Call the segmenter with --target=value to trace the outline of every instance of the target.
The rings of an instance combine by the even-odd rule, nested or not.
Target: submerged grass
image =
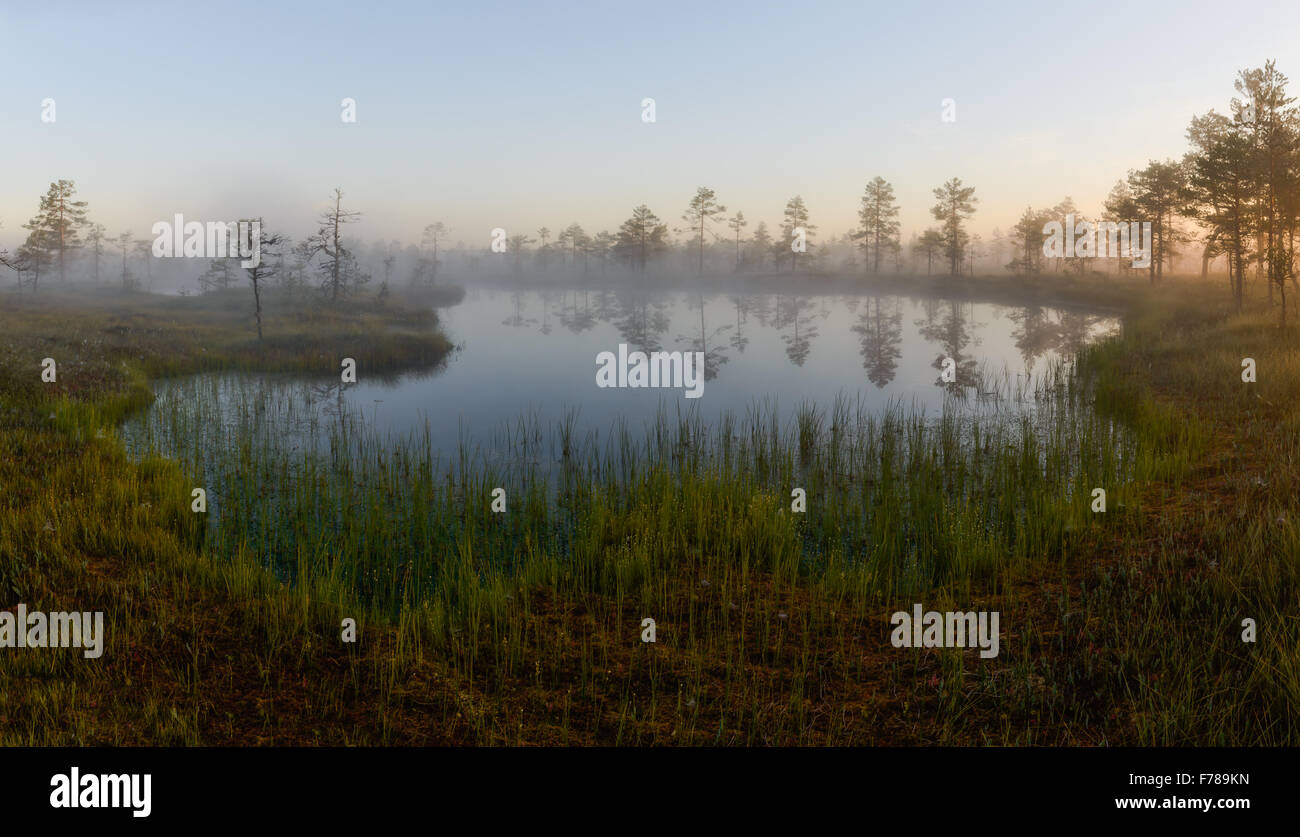
[[[214,554],[258,554],[282,579],[327,590],[328,598],[396,620],[405,609],[436,601],[447,624],[434,628],[439,637],[480,605],[474,600],[517,578],[548,578],[554,593],[626,596],[626,579],[664,576],[698,552],[703,570],[718,575],[733,565],[773,574],[788,566],[801,580],[832,584],[863,606],[923,592],[950,581],[990,577],[1003,569],[1062,559],[1065,539],[1131,518],[1137,503],[1127,486],[1144,477],[1134,446],[1115,422],[1091,411],[1087,383],[1056,366],[1028,391],[1015,392],[1016,409],[980,410],[950,398],[938,417],[895,403],[880,413],[842,398],[828,409],[806,404],[785,424],[772,404],[757,404],[742,418],[728,416],[712,428],[696,409],[658,414],[642,428],[617,427],[606,437],[577,438],[571,421],[550,429],[525,420],[486,450],[465,442],[448,458],[434,447],[429,430],[396,439],[370,431],[358,412],[339,411],[324,419],[310,401],[273,384],[222,388],[207,379],[172,388],[135,446],[179,460],[210,491]],[[1091,512],[1092,490],[1106,489],[1109,515]],[[666,602],[633,596],[641,610],[654,611]],[[504,513],[493,512],[496,488],[504,489]],[[465,567],[448,559],[461,554],[473,556]]]
[[[710,431],[692,415],[661,416],[644,432],[578,439],[570,426],[546,433],[521,421],[504,462],[467,447],[445,463],[420,435],[394,446],[347,423],[305,427],[298,451],[258,430],[256,408],[234,429],[190,407],[167,413],[173,440],[221,431],[236,453],[213,463],[201,445],[135,461],[104,426],[140,399],[150,361],[127,365],[111,386],[50,394],[21,383],[0,392],[8,416],[0,441],[0,606],[106,611],[110,634],[103,659],[88,662],[73,650],[0,655],[0,739],[6,743],[989,744],[1294,744],[1300,737],[1289,709],[1299,695],[1296,557],[1300,353],[1262,307],[1236,315],[1218,288],[1191,283],[1174,297],[1129,283],[1123,333],[1081,353],[1075,370],[1055,370],[1022,408],[989,414],[953,405],[928,418],[901,406],[871,415],[846,402],[824,413],[807,408],[785,425],[761,409]],[[888,615],[917,601],[935,610],[1000,610],[1003,651],[991,661],[958,649],[892,649]],[[207,525],[187,508],[196,479],[215,487]],[[360,643],[339,642],[344,615],[361,623]],[[1259,361],[1259,383],[1241,384],[1240,359]],[[507,488],[507,514],[491,512],[491,488]],[[657,619],[657,643],[639,641],[643,617]],[[1241,619],[1258,621],[1259,642],[1241,642]],[[1090,511],[1092,488],[1107,489],[1107,513]],[[790,512],[793,488],[807,490],[807,513]],[[1053,292],[1086,300],[1086,290],[1064,285]]]

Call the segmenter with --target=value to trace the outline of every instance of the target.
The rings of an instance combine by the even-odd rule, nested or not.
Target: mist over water
[[[972,410],[1011,410],[1047,367],[1118,326],[1112,317],[1073,311],[914,297],[805,293],[703,293],[679,290],[470,288],[462,303],[440,311],[442,326],[459,348],[438,369],[382,379],[359,370],[356,384],[268,375],[227,373],[156,383],[156,404],[127,424],[124,434],[138,445],[150,426],[156,432],[168,414],[198,398],[206,400],[207,421],[218,421],[229,431],[269,432],[287,439],[343,416],[393,442],[428,432],[433,449],[450,456],[464,442],[489,457],[510,447],[501,440],[522,431],[546,434],[566,421],[578,438],[606,438],[623,428],[637,435],[659,413],[671,420],[687,413],[714,427],[726,413],[739,418],[756,409],[788,421],[802,405],[829,409],[839,398],[870,414],[896,401],[938,414],[946,399],[961,398]],[[688,400],[682,388],[600,388],[595,384],[596,356],[622,344],[632,351],[705,352],[706,370],[702,397]],[[942,359],[953,358],[956,381],[941,381]],[[159,437],[159,448],[166,453],[172,444]]]

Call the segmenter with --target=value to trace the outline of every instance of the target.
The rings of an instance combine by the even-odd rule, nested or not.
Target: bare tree
[[[423,242],[425,247],[431,247],[432,251],[430,266],[430,284],[436,283],[439,261],[438,257],[440,240],[445,238],[451,231],[443,222],[436,222],[426,226],[423,232]]]
[[[254,244],[253,251],[256,255],[254,266],[245,268],[254,294],[255,302],[255,316],[259,342],[263,340],[262,308],[260,294],[262,283],[274,277],[279,271],[278,265],[271,262],[270,257],[280,257],[279,249],[286,239],[280,234],[268,234],[260,217],[255,227],[250,224],[250,228],[258,231],[259,241]]]
[[[343,290],[349,267],[353,260],[351,252],[343,246],[341,230],[343,225],[355,221],[362,214],[357,211],[345,211],[341,209],[342,190],[337,187],[333,190],[334,206],[322,213],[319,231],[308,239],[312,254],[319,253],[324,256],[318,269],[324,279],[324,286],[329,289],[331,301],[336,303]]]

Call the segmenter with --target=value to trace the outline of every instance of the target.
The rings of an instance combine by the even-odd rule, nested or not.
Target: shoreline
[[[1295,743],[1291,728],[1250,731],[1251,714],[1286,698],[1288,684],[1260,679],[1255,666],[1274,666],[1291,642],[1271,620],[1294,580],[1261,585],[1262,577],[1295,578],[1295,563],[1260,562],[1259,549],[1275,555],[1290,529],[1254,523],[1286,517],[1290,494],[1240,507],[1244,515],[1203,516],[1202,503],[1236,503],[1224,489],[1251,472],[1277,484],[1293,443],[1240,426],[1237,388],[1209,382],[1238,373],[1231,355],[1248,350],[1279,383],[1249,407],[1255,413],[1290,409],[1285,393],[1300,387],[1300,361],[1278,367],[1277,337],[1254,324],[1269,312],[1234,315],[1210,288],[1180,286],[1176,301],[1147,293],[1133,297],[1122,332],[1090,352],[1082,371],[1095,379],[1097,409],[1122,420],[1142,441],[1151,476],[1136,507],[1109,509],[1105,526],[1048,561],[1006,562],[984,579],[961,576],[914,599],[942,610],[999,611],[1004,631],[1001,654],[975,679],[963,674],[962,649],[932,649],[901,655],[888,644],[887,619],[899,601],[852,607],[831,576],[809,576],[779,561],[730,581],[722,556],[687,552],[650,576],[663,590],[656,648],[628,641],[640,630],[638,598],[546,582],[565,565],[545,558],[508,586],[472,593],[485,618],[451,618],[463,605],[441,598],[389,621],[358,614],[358,645],[338,644],[339,618],[356,610],[329,585],[285,587],[253,558],[209,559],[188,506],[188,483],[173,461],[128,462],[121,448],[94,440],[92,430],[129,386],[69,387],[60,422],[0,430],[0,477],[29,503],[0,509],[0,549],[12,599],[46,611],[105,610],[109,639],[96,666],[60,664],[57,650],[40,657],[0,653],[0,681],[37,684],[24,692],[5,692],[6,741],[49,744],[468,743],[706,743],[761,735],[771,743],[990,743],[1161,743],[1160,727],[1147,720],[1155,706],[1193,725],[1179,737],[1188,742]],[[1190,674],[1194,668],[1256,684],[1208,717],[1199,692],[1173,703],[1159,689],[1134,693],[1126,687],[1140,661],[1169,682],[1219,682]],[[1224,648],[1209,657],[1185,651],[1207,642],[1245,609],[1272,626],[1273,637],[1252,657]],[[743,705],[763,695],[781,704],[810,676],[822,695],[789,717],[747,716],[716,690],[728,682]],[[703,533],[733,524],[725,484],[696,485]],[[671,707],[679,682],[689,684],[693,706],[642,715],[626,733],[618,717],[654,698]],[[858,707],[840,725],[806,719],[815,707]],[[99,696],[93,709],[68,700],[63,682]],[[1053,698],[1053,684],[1076,681],[1088,670],[1087,690]],[[1168,608],[1180,591],[1198,617],[1189,623]],[[598,674],[583,647],[603,655],[619,674]],[[781,499],[753,497],[765,510],[746,525],[763,525]],[[0,368],[0,403],[14,404],[15,386]],[[649,517],[651,531],[696,530]],[[817,667],[809,671],[798,650],[811,641]],[[1176,315],[1198,319],[1200,327],[1166,328]],[[703,632],[691,643],[678,630],[689,619]],[[1255,447],[1231,446],[1228,433],[1247,434]],[[610,538],[633,519],[609,518]],[[39,577],[30,571],[32,554],[45,554]],[[1194,556],[1214,552],[1214,568]]]

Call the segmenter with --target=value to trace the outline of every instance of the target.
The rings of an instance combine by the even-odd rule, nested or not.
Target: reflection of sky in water
[[[978,369],[996,377],[1043,371],[1054,358],[1115,327],[1115,320],[1097,315],[959,301],[839,295],[705,294],[702,326],[699,294],[680,292],[523,291],[469,289],[462,304],[440,311],[444,330],[461,347],[440,371],[380,382],[358,369],[359,384],[345,388],[342,401],[378,431],[400,435],[422,429],[427,418],[435,447],[450,452],[462,434],[486,444],[505,423],[516,424],[523,413],[535,415],[545,427],[576,411],[579,434],[598,431],[603,438],[621,418],[634,431],[662,405],[670,416],[693,407],[710,423],[727,410],[742,418],[756,400],[773,399],[786,419],[802,401],[829,407],[839,394],[871,411],[897,399],[937,412],[944,400],[936,360],[945,355],[957,359],[961,382],[973,384]],[[685,399],[680,389],[601,389],[595,385],[596,355],[626,342],[634,348],[697,351],[703,329],[712,371],[700,399]],[[301,405],[310,387],[262,379]],[[337,387],[319,394],[299,416],[337,404]],[[155,412],[166,403],[167,388],[184,386],[183,382],[158,382]]]

